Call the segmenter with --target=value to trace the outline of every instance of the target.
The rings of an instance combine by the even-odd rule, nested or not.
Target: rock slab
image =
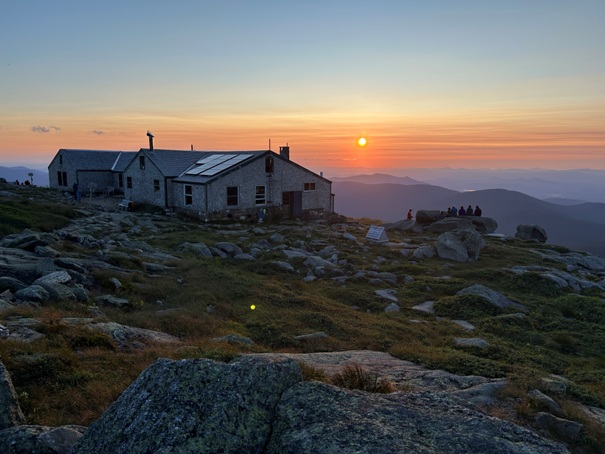
[[[137,379],[103,415],[91,426],[72,452],[77,453],[113,454],[117,452],[126,452],[253,453],[262,452],[269,441],[274,410],[283,391],[302,380],[299,366],[292,360],[264,358],[244,358],[227,364],[201,359],[176,361],[160,359],[142,373]]]

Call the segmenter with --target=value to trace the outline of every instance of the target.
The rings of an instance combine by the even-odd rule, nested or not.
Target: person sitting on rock
[[[407,219],[412,221],[413,217],[412,209],[409,209],[407,213]]]
[[[478,205],[477,205],[474,211],[474,215],[476,216],[480,216],[482,215],[482,211]]]
[[[451,208],[451,216],[455,216],[454,217],[458,216],[458,209],[453,205]]]
[[[451,212],[451,207],[448,207],[446,216],[448,217],[452,215]]]
[[[466,215],[469,216],[473,216],[474,214],[473,209],[471,205],[470,204],[466,210]]]
[[[465,216],[466,214],[466,212],[463,206],[462,205],[458,211],[458,215],[461,216]]]

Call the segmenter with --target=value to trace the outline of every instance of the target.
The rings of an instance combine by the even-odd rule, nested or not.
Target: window
[[[132,184],[132,177],[127,177],[127,187],[128,189],[132,189],[133,185]]]
[[[63,164],[63,156],[61,155],[59,155],[60,164]]]
[[[57,173],[58,181],[58,185],[61,186],[67,186],[67,174],[66,172],[58,171]]]
[[[191,185],[185,185],[184,188],[184,202],[186,206],[190,206],[193,204],[192,187]]]
[[[266,203],[266,186],[256,186],[256,192],[255,201],[256,205],[261,205]]]
[[[315,191],[316,187],[315,183],[304,183],[304,190],[307,191]]]
[[[227,206],[237,206],[238,204],[238,187],[227,187]]]
[[[139,156],[139,159],[140,169],[143,170],[145,169],[145,156]]]
[[[118,175],[118,186],[121,188],[123,188],[124,184],[123,183],[123,175],[124,174],[120,173]]]
[[[268,156],[265,160],[266,173],[273,173],[274,171],[274,161],[272,156]]]
[[[159,192],[160,190],[160,181],[158,179],[154,179],[153,183],[154,185],[154,190],[155,192]]]

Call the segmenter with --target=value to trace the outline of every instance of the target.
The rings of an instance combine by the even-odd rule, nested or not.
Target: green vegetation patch
[[[15,233],[21,233],[24,229],[28,229],[45,232],[50,232],[56,229],[63,227],[69,223],[71,219],[81,216],[81,213],[70,206],[51,204],[24,199],[15,200],[4,198],[0,200],[0,236]]]
[[[500,314],[503,310],[478,295],[466,294],[464,295],[458,295],[442,298],[434,303],[434,308],[436,315],[456,319],[470,320],[490,316],[494,316]]]

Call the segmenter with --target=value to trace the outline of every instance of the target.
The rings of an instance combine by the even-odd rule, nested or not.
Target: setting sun
[[[358,146],[363,147],[367,144],[367,140],[363,137],[360,137],[357,142]]]

